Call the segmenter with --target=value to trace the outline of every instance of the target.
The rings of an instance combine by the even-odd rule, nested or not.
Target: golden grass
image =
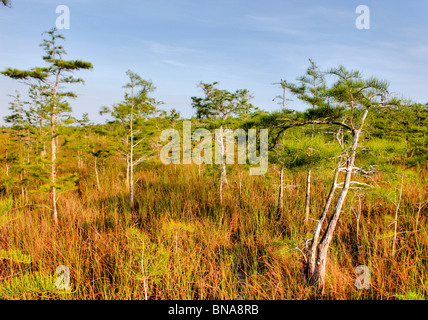
[[[0,248],[6,250],[17,250],[31,257],[32,263],[29,269],[22,263],[0,260],[0,279],[17,272],[16,276],[0,280],[0,297],[8,299],[145,299],[145,281],[148,299],[310,299],[319,298],[305,283],[302,272],[305,243],[314,229],[315,221],[304,224],[305,173],[287,174],[285,182],[298,186],[284,189],[284,215],[276,217],[278,174],[271,169],[272,178],[250,176],[237,166],[232,169],[225,191],[223,205],[218,204],[218,183],[208,175],[198,176],[198,166],[166,166],[154,163],[136,168],[136,210],[130,213],[128,197],[121,166],[108,162],[105,174],[100,177],[102,190],[97,193],[91,168],[86,168],[79,182],[79,190],[62,194],[59,201],[59,227],[54,227],[49,210],[43,207],[31,206],[9,211],[12,220],[0,226]],[[391,256],[392,237],[377,240],[375,236],[391,230],[383,216],[394,215],[395,205],[381,196],[370,194],[363,199],[359,238],[356,238],[356,220],[351,210],[356,204],[352,191],[348,196],[329,253],[327,268],[325,299],[391,299],[411,297],[427,298],[428,292],[427,210],[423,211],[419,219],[419,231],[398,234],[396,256]],[[398,231],[414,231],[419,192],[427,193],[427,182],[421,178],[405,184],[399,215]],[[20,285],[19,279],[30,279],[38,275],[44,279],[56,278],[55,270],[58,265],[67,265],[71,273],[71,290],[62,291],[47,285]],[[313,177],[311,213],[313,219],[317,219],[329,189],[330,175],[328,171],[315,173]],[[371,289],[357,290],[355,268],[362,264],[371,268]],[[377,174],[372,178],[385,189],[394,192],[381,175]],[[32,194],[27,201],[33,203],[46,203],[44,195]],[[13,208],[27,204],[16,194]],[[417,172],[418,177],[424,177],[427,171]],[[8,195],[2,195],[2,201],[6,201]],[[140,267],[143,257],[144,273]],[[242,186],[241,193],[239,187],[240,175]]]

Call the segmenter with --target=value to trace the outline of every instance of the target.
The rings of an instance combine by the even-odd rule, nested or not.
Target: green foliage
[[[220,178],[222,173],[221,170],[221,166],[218,164],[213,163],[212,165],[206,166],[205,167],[203,172],[203,176],[206,177],[212,178],[215,182],[215,180]],[[227,174],[231,172],[232,168],[230,166],[226,166],[226,172]],[[244,165],[244,170],[249,170],[250,166],[248,165]]]
[[[382,234],[375,235],[375,239],[380,240],[380,239],[389,238],[393,236],[394,235],[394,231],[389,231],[387,232],[386,232]]]
[[[0,257],[4,259],[9,259],[15,261],[13,262],[26,263],[28,264],[32,262],[32,258],[30,255],[24,254],[20,251],[22,250],[15,249],[3,250],[4,249],[0,250]]]
[[[340,148],[336,141],[330,141],[321,135],[317,135],[312,138],[296,131],[283,137],[282,143],[277,145],[277,147],[270,152],[270,162],[275,163],[282,167],[292,170],[301,170],[315,166],[325,165],[329,163],[334,163],[336,158],[340,153]]]
[[[25,111],[19,103],[19,95],[16,99],[16,103],[11,103],[12,115],[6,118],[6,121],[13,123],[12,128],[20,139],[19,161],[13,165],[21,185],[22,196],[25,197],[25,189],[29,187],[28,179],[23,176],[37,178],[37,182],[33,184],[43,192],[51,191],[52,195],[56,193],[56,189],[61,192],[75,189],[76,175],[71,172],[61,176],[57,176],[56,164],[57,166],[58,138],[67,132],[61,127],[73,123],[72,119],[68,114],[71,110],[67,99],[77,97],[73,92],[63,91],[64,85],[72,83],[82,83],[82,79],[73,77],[71,73],[83,69],[92,69],[92,63],[76,60],[63,60],[62,58],[66,53],[63,46],[59,44],[60,40],[65,40],[64,36],[58,33],[58,29],[54,28],[44,33],[48,36],[40,43],[45,52],[43,59],[48,67],[36,67],[29,70],[21,70],[9,68],[0,73],[13,79],[32,81],[29,91],[29,97],[34,101],[27,103],[31,107]],[[48,132],[46,125],[50,126],[51,157],[50,168],[46,165],[46,141],[43,136]],[[27,146],[26,155],[22,153],[23,138]],[[52,205],[55,209],[57,197],[51,197]],[[63,148],[69,141],[65,135],[62,146]],[[30,155],[33,142],[37,146],[35,151]],[[35,130],[34,122],[38,122],[39,130]],[[48,175],[52,176],[48,182]],[[23,118],[25,122],[23,127]]]
[[[144,118],[154,114],[156,110],[156,101],[147,95],[155,90],[152,82],[148,80],[144,80],[138,75],[129,70],[128,69],[127,74],[130,78],[130,82],[123,86],[123,88],[130,89],[132,93],[125,93],[124,100],[121,102],[114,105],[112,111],[105,107],[101,108],[101,114],[110,113],[112,117],[126,124],[130,121],[131,117],[135,119]]]
[[[326,97],[327,99],[326,91],[327,89],[326,84],[325,75],[313,61],[309,59],[310,66],[307,69],[305,74],[297,78],[298,84],[290,83],[285,82],[285,87],[294,95],[300,100],[306,103],[312,107],[312,109],[323,107],[326,105]]]
[[[0,199],[0,215],[1,215],[8,211],[12,208],[13,204],[13,198],[11,194],[8,199]]]
[[[170,252],[165,246],[156,244],[145,234],[142,231],[135,228],[129,228],[127,231],[127,235],[128,241],[132,241],[133,249],[132,266],[138,266],[138,270],[134,272],[133,277],[137,279],[144,279],[146,276],[149,282],[156,284],[160,284],[162,280],[170,270],[169,269],[169,262],[171,254]],[[145,272],[142,272],[142,264],[143,264]]]
[[[392,165],[402,162],[403,156],[407,153],[408,147],[406,141],[399,140],[394,141],[387,138],[370,138],[362,143],[360,157],[366,166],[370,166],[377,165],[377,170],[384,171],[396,171],[396,167]]]
[[[373,108],[372,115],[369,120],[370,122],[369,132],[371,136],[381,139],[387,139],[401,144],[405,142],[407,146],[406,155],[406,165],[411,166],[419,165],[425,163],[428,159],[428,106],[425,104],[410,103],[398,106],[393,106],[386,108]]]
[[[162,119],[155,117],[160,111],[157,106],[162,102],[160,102],[149,96],[150,93],[154,92],[155,88],[151,81],[143,79],[137,74],[129,70],[127,72],[130,82],[123,86],[123,87],[131,92],[125,92],[123,101],[114,105],[111,109],[105,106],[100,109],[100,115],[108,114],[115,120],[109,123],[110,130],[103,130],[102,133],[110,137],[110,147],[115,150],[122,157],[129,157],[130,153],[131,143],[134,147],[133,151],[135,159],[141,159],[148,158],[154,155],[152,144],[156,142],[157,136],[162,128],[178,119],[179,115],[175,110],[169,116],[165,115]],[[133,128],[131,133],[131,123]],[[133,139],[131,142],[131,134]]]
[[[12,298],[21,296],[25,294],[50,294],[54,293],[58,291],[55,285],[55,277],[48,273],[42,271],[38,272],[34,272],[22,274],[11,278],[6,281],[0,281],[0,297],[4,299]]]
[[[395,294],[395,298],[396,298],[399,300],[426,300],[426,299],[423,295],[413,291],[410,291],[403,295],[404,294]]]
[[[298,239],[275,239],[272,241],[272,245],[274,248],[274,252],[279,255],[284,257],[291,258],[296,258],[302,255],[299,251],[298,251],[302,241]]]
[[[65,174],[59,177],[58,178],[55,183],[48,183],[44,184],[39,187],[39,190],[44,193],[49,193],[52,187],[55,187],[58,191],[60,193],[68,191],[76,190],[77,188],[76,183],[78,179],[78,175],[75,173],[71,173],[69,174]]]
[[[196,116],[198,120],[214,118],[224,121],[231,116],[238,116],[242,118],[246,118],[251,114],[255,107],[249,102],[253,97],[247,89],[240,89],[235,91],[234,93],[216,88],[217,83],[219,82],[207,83],[200,82],[199,87],[204,91],[204,98],[196,97],[191,97],[192,101],[192,106],[196,111]]]
[[[9,194],[9,198],[0,199],[0,227],[4,225],[10,221],[14,218],[10,213],[9,211],[12,209],[13,203],[13,196]]]
[[[163,225],[164,230],[168,233],[173,232],[171,233],[180,232],[187,232],[192,233],[194,232],[194,228],[192,225],[184,223],[185,222],[180,222],[172,220],[171,219],[168,223]]]
[[[344,116],[345,107],[337,106],[323,105],[323,106],[313,109],[307,109],[304,114],[304,118],[308,120],[316,120],[322,118],[340,118]]]

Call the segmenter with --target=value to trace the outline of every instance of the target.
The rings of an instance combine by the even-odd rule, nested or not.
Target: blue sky
[[[427,76],[428,72],[428,0],[397,1],[355,0],[266,0],[262,1],[246,0],[163,0],[141,1],[79,0],[71,1],[37,0],[12,0],[13,8],[0,7],[0,70],[10,67],[29,68],[42,65],[41,33],[53,27],[58,16],[55,12],[57,5],[67,5],[70,9],[70,30],[60,30],[66,38],[65,48],[68,53],[65,59],[80,59],[94,63],[94,71],[83,71],[76,74],[87,82],[69,87],[80,96],[71,102],[75,117],[87,111],[93,122],[104,122],[98,113],[101,106],[119,102],[123,96],[122,85],[127,82],[126,70],[130,69],[146,79],[151,79],[157,88],[153,96],[166,103],[161,107],[167,110],[177,108],[185,118],[193,115],[191,96],[202,95],[196,85],[200,81],[209,82],[218,81],[220,88],[232,91],[243,88],[250,90],[255,97],[253,104],[264,110],[278,109],[277,102],[271,100],[281,92],[274,83],[282,79],[293,81],[306,70],[310,57],[324,70],[343,63],[346,67],[360,69],[367,76],[374,75],[391,81],[390,90],[419,102],[428,102]],[[8,111],[9,95],[17,89],[24,94],[27,90],[26,86],[0,75],[0,125]],[[370,10],[370,30],[360,30],[354,25],[358,15],[355,11],[358,5],[367,5]],[[305,106],[296,101],[289,103],[290,108],[302,110]]]

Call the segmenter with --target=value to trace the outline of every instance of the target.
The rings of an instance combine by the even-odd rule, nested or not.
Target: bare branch
[[[143,138],[133,145],[133,147],[135,147],[147,138],[145,137]]]

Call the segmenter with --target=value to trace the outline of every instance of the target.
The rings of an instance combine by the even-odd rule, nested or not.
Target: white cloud
[[[176,56],[201,53],[200,52],[200,51],[192,48],[163,44],[158,42],[152,41],[143,41],[143,45],[149,48],[150,51],[155,54],[170,56]]]
[[[183,63],[173,60],[163,60],[160,62],[178,67],[187,67],[187,65]]]

